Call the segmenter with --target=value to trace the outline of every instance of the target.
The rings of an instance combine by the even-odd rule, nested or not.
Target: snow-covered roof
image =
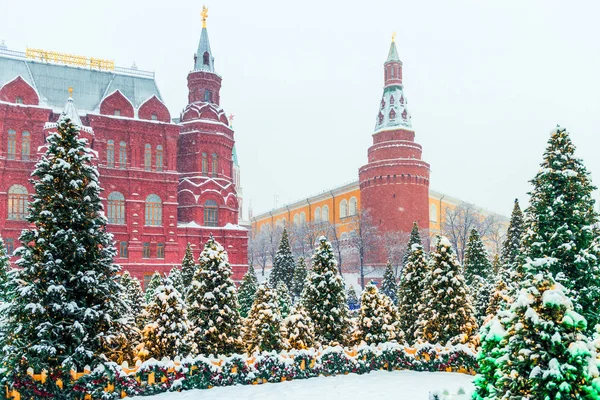
[[[412,128],[411,116],[407,108],[407,99],[403,92],[403,85],[392,85],[384,88],[384,91],[376,119],[375,132],[377,132],[392,128]]]

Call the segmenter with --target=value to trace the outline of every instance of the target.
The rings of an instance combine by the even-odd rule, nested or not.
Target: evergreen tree
[[[291,287],[293,295],[295,299],[299,299],[301,296],[304,289],[305,283],[308,276],[308,270],[305,261],[304,257],[299,257],[298,261],[294,270],[292,287]]]
[[[485,323],[480,330],[481,346],[481,350],[478,354],[477,358],[478,362],[478,370],[474,382],[476,390],[472,397],[473,400],[495,400],[498,393],[495,387],[497,378],[496,374],[498,370],[498,360],[503,354],[503,350],[500,344],[506,334],[504,328],[499,320],[498,316],[495,316]]]
[[[151,301],[154,296],[154,291],[155,289],[163,284],[163,278],[158,271],[155,271],[150,280],[146,288],[144,297],[145,299],[145,303],[147,304]]]
[[[524,267],[533,273],[523,284],[506,323],[506,334],[499,345],[503,348],[503,355],[496,360],[499,368],[495,375],[499,378],[494,382],[495,398],[511,399],[515,398],[548,399],[598,399],[600,394],[592,384],[593,378],[590,374],[590,368],[595,359],[587,345],[587,339],[583,334],[587,326],[586,320],[574,310],[573,304],[562,285],[555,282],[550,273],[537,271],[544,271],[551,267],[545,259],[536,261]]]
[[[471,287],[475,276],[478,276],[487,281],[492,278],[492,266],[486,249],[477,230],[473,228],[471,231],[465,250],[464,273],[465,282]]]
[[[252,264],[250,264],[246,273],[243,278],[238,291],[238,295],[239,311],[241,316],[245,318],[247,317],[255,298],[256,291],[258,287],[258,281]]]
[[[511,274],[516,273],[517,263],[520,254],[521,242],[524,230],[524,223],[523,214],[519,205],[518,199],[515,199],[512,213],[507,231],[505,240],[502,247],[500,262]],[[514,280],[517,277],[513,277]]]
[[[232,273],[227,254],[223,247],[211,236],[205,245],[198,261],[199,266],[187,294],[187,302],[190,321],[195,328],[194,335],[194,340],[198,347],[199,352],[203,354],[231,354],[237,352],[241,347],[240,337],[241,321],[238,309],[237,296],[235,285],[231,278]]]
[[[407,249],[404,255],[403,260],[403,267],[405,267],[409,259],[414,244],[417,244],[422,245],[417,222],[415,221],[413,225],[407,246]]]
[[[30,200],[27,221],[31,224],[20,236],[22,247],[17,250],[18,268],[9,272],[10,294],[14,297],[4,310],[3,337],[3,365],[10,375],[9,380],[25,375],[28,367],[38,371],[45,369],[54,374],[57,368],[82,367],[88,364],[93,368],[103,361],[102,353],[112,359],[115,352],[120,352],[121,339],[127,335],[127,326],[122,324],[121,317],[128,307],[122,300],[122,288],[118,283],[119,267],[111,261],[116,254],[112,236],[106,230],[107,220],[103,213],[97,169],[92,165],[93,151],[87,147],[87,141],[78,137],[79,130],[64,114],[58,121],[57,132],[48,134],[46,151],[32,173],[32,182],[35,192]]]
[[[492,269],[493,277],[497,277],[500,274],[501,270],[501,265],[500,258],[498,254],[494,254],[492,258]]]
[[[273,267],[269,278],[269,282],[272,287],[277,287],[278,282],[293,282],[295,263],[290,246],[288,236],[287,230],[284,228],[278,250],[273,261]]]
[[[315,344],[315,335],[313,322],[304,308],[300,305],[291,310],[290,314],[283,321],[281,330],[287,347],[298,350],[312,348]]]
[[[347,301],[348,307],[352,310],[356,309],[359,305],[359,301],[354,286],[350,286],[348,290],[347,291]]]
[[[146,309],[146,318],[148,322],[143,331],[143,337],[144,347],[149,356],[159,360],[164,357],[168,357],[172,359],[176,356],[185,356],[195,350],[191,336],[191,325],[189,321],[185,305],[180,293],[176,290],[169,279],[165,279],[163,283],[154,290],[153,295]]]
[[[334,256],[331,245],[323,235],[318,239],[319,243],[312,257],[313,265],[303,293],[303,304],[315,326],[315,337],[318,343],[333,345],[346,343],[349,328],[348,311],[344,283],[337,270],[337,262]]]
[[[175,289],[183,296],[184,290],[183,278],[181,269],[180,269],[176,266],[174,266],[170,271],[168,277]]]
[[[368,344],[375,344],[398,340],[404,335],[400,331],[397,311],[390,298],[378,291],[376,285],[370,284],[365,287],[361,297],[361,307],[355,334],[355,341],[358,342],[364,341]]]
[[[282,318],[286,318],[288,315],[292,306],[292,302],[287,285],[283,282],[280,281],[276,288],[276,294],[279,306],[280,313]]]
[[[598,264],[600,255],[598,215],[594,209],[593,187],[588,173],[581,160],[575,157],[575,148],[566,130],[559,127],[553,130],[543,157],[541,168],[532,181],[533,190],[529,193],[531,197],[530,204],[526,211],[526,228],[522,241],[521,266],[527,258],[533,260],[548,257],[557,260],[548,267],[554,277],[565,276],[562,280],[568,289],[572,290],[576,301],[577,311],[583,314],[592,327],[599,322],[598,314],[600,309],[600,269]]]
[[[431,255],[431,264],[424,281],[423,302],[429,306],[423,308],[417,324],[416,337],[424,342],[445,344],[449,342],[453,344],[470,342],[477,329],[477,325],[470,299],[468,288],[464,280],[461,267],[457,260],[450,241],[446,238],[438,235],[435,248]]]
[[[120,282],[123,288],[125,299],[128,305],[132,318],[134,321],[137,328],[142,329],[144,324],[143,314],[145,306],[144,297],[140,283],[138,279],[130,275],[129,271],[123,271]]]
[[[398,287],[391,262],[388,260],[384,274],[382,283],[381,288],[381,293],[388,296],[394,304],[397,304],[397,297]]]
[[[502,268],[490,297],[489,302],[486,309],[485,316],[492,316],[496,315],[499,311],[505,309],[511,302],[509,295],[509,288],[506,282],[510,281],[507,273]]]
[[[182,294],[186,293],[191,284],[196,270],[196,266],[192,251],[191,244],[188,242],[183,260],[182,261],[181,268],[182,282],[184,290],[183,290]]]
[[[281,334],[281,316],[276,292],[267,285],[262,284],[258,287],[255,300],[250,311],[247,321],[247,326],[245,332],[244,340],[247,352],[251,354],[256,351],[281,351],[284,347],[284,343]]]
[[[8,275],[10,268],[10,264],[9,257],[7,254],[5,244],[2,238],[0,236],[0,304],[5,303],[11,300],[12,296],[9,290],[8,279]]]
[[[417,326],[417,320],[425,308],[431,305],[424,302],[423,293],[425,289],[425,281],[429,268],[423,248],[420,244],[416,243],[412,247],[407,263],[404,268],[399,284],[398,295],[398,309],[400,328],[405,334],[405,338],[411,345],[415,340],[415,334]]]

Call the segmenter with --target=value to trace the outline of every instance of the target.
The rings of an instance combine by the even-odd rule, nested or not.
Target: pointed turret
[[[387,62],[401,62],[399,58],[397,49],[395,41],[395,33],[393,36],[388,55]]]
[[[73,89],[69,86],[69,97],[57,123],[46,123],[45,129],[53,129],[57,127],[59,121],[68,119],[72,121],[73,125],[77,126],[81,130],[89,133],[93,133],[92,127],[84,126],[76,108],[73,97],[72,98]]]
[[[204,5],[201,13],[202,19],[202,28],[201,35],[197,51],[194,57],[195,62],[194,71],[203,71],[214,72],[214,58],[212,54],[206,26],[206,22],[208,15],[208,8]]]

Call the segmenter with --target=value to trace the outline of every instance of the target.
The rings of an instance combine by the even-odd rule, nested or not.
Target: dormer
[[[0,101],[10,102],[11,103],[27,105],[39,105],[39,97],[35,89],[20,76],[17,77],[0,88]]]
[[[170,122],[170,114],[166,106],[154,95],[139,106],[138,113],[138,118],[146,120],[151,120],[163,122]]]
[[[104,115],[126,117],[130,118],[134,118],[134,108],[131,102],[118,90],[109,95],[105,97],[102,101],[100,105],[100,113]]]

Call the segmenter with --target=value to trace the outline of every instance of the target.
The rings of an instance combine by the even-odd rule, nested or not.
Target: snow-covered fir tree
[[[258,288],[258,280],[255,273],[252,263],[250,263],[247,271],[243,278],[241,283],[238,289],[238,295],[239,311],[241,316],[245,318],[247,317],[250,310],[254,301],[256,292]]]
[[[496,400],[498,393],[495,387],[497,378],[496,374],[498,370],[498,359],[504,354],[502,346],[500,346],[501,341],[505,338],[506,333],[502,324],[497,316],[495,315],[483,325],[480,331],[481,349],[477,356],[478,366],[477,374],[474,380],[474,384],[476,389],[472,397],[473,400]]]
[[[294,297],[295,301],[300,298],[304,289],[305,283],[308,276],[308,271],[304,257],[299,257],[294,270],[293,279],[291,290]]]
[[[192,326],[189,321],[185,304],[180,294],[169,279],[165,279],[162,285],[158,286],[155,290],[152,298],[147,306],[145,318],[148,321],[143,331],[143,337],[144,349],[147,353],[147,358],[151,357],[159,360],[164,357],[168,357],[172,359],[176,356],[185,356],[196,350],[191,336]]]
[[[268,285],[263,284],[258,287],[255,299],[246,322],[247,325],[245,330],[244,343],[246,347],[246,351],[251,354],[257,351],[281,351],[284,347],[284,342],[281,333],[281,324],[282,320],[279,307],[276,291]]]
[[[492,266],[492,273],[494,278],[500,273],[501,269],[501,266],[500,257],[497,253],[492,256],[492,262],[491,260]]]
[[[517,297],[511,308],[506,324],[506,334],[500,343],[503,353],[497,360],[498,367],[497,378],[493,385],[495,398],[512,399],[520,398],[541,399],[597,399],[600,395],[597,384],[593,385],[593,380],[598,377],[597,362],[589,347],[584,333],[587,326],[586,319],[575,311],[572,300],[567,296],[565,288],[554,280],[548,270],[551,266],[548,259],[538,259],[525,266],[526,271],[533,273],[523,284]]]
[[[388,296],[394,304],[397,304],[397,298],[398,286],[391,261],[388,260],[384,274],[382,283],[381,288],[381,293]]]
[[[296,307],[292,308],[289,315],[283,320],[281,329],[286,345],[286,347],[300,350],[314,347],[315,341],[314,337],[315,335],[313,322],[304,308],[300,304]]]
[[[174,288],[183,296],[184,290],[184,285],[183,280],[182,271],[179,267],[175,266],[169,271],[168,278],[171,282]]]
[[[377,287],[373,284],[370,284],[365,287],[361,297],[361,305],[359,317],[357,323],[357,328],[354,334],[354,341],[360,343],[362,340],[368,344],[375,344],[398,340],[402,338],[403,334],[400,330],[398,316],[396,308],[389,297],[378,291]]]
[[[417,244],[422,245],[417,222],[415,221],[413,225],[405,253],[403,259],[403,268],[407,263],[414,244]]]
[[[155,271],[148,283],[147,287],[146,287],[144,296],[146,304],[147,304],[151,301],[154,296],[154,290],[158,287],[162,285],[163,285],[163,278],[159,272]]]
[[[466,247],[464,265],[464,274],[466,283],[469,287],[476,316],[480,324],[485,319],[487,310],[492,292],[494,279],[493,275],[492,266],[486,249],[477,230],[472,228]]]
[[[280,312],[282,318],[286,318],[288,315],[292,306],[292,300],[289,293],[290,292],[287,286],[284,282],[280,281],[277,285],[276,290],[276,294]]]
[[[431,306],[424,302],[423,296],[425,279],[428,272],[429,268],[423,248],[420,244],[415,243],[410,250],[408,261],[401,275],[398,291],[398,312],[400,325],[400,329],[404,332],[406,341],[411,344],[415,341],[415,334],[417,326],[417,321],[424,308]]]
[[[512,301],[510,298],[510,290],[506,282],[510,281],[510,276],[502,266],[500,272],[497,277],[496,282],[491,293],[485,314],[487,316],[492,316],[497,314],[501,310],[505,309]]]
[[[437,235],[435,248],[431,255],[431,264],[425,277],[422,295],[424,304],[429,305],[422,309],[417,324],[416,338],[424,342],[445,344],[449,342],[453,344],[458,343],[465,343],[471,341],[477,330],[477,324],[474,314],[474,310],[470,300],[469,292],[462,273],[462,268],[458,262],[449,239]]]
[[[184,290],[181,294],[185,294],[190,286],[194,276],[196,269],[196,265],[193,254],[191,245],[188,241],[185,254],[181,264],[181,270],[182,282]]]
[[[354,286],[350,286],[348,290],[347,291],[347,301],[348,307],[352,310],[358,308],[359,304],[359,302],[357,294],[355,289]]]
[[[10,268],[10,264],[5,245],[4,241],[0,236],[0,304],[5,303],[10,300],[11,296],[9,289],[8,280],[8,275]]]
[[[107,220],[103,213],[97,169],[92,165],[93,151],[88,147],[87,140],[78,137],[79,129],[63,114],[57,124],[57,132],[48,134],[46,151],[32,172],[32,183],[35,191],[31,198],[27,220],[31,225],[21,233],[20,239],[22,246],[16,251],[18,268],[10,271],[9,277],[12,300],[7,305],[2,326],[3,334],[3,364],[9,374],[8,380],[13,382],[26,374],[26,370],[30,367],[37,371],[45,369],[52,373],[62,366],[81,368],[87,364],[93,368],[102,361],[102,354],[118,360],[123,338],[129,333],[121,318],[127,310],[118,280],[119,267],[112,262],[116,252],[113,246],[113,237],[106,230]]]
[[[567,288],[572,290],[576,301],[577,311],[583,314],[592,326],[599,322],[600,302],[600,270],[599,266],[600,254],[600,231],[598,227],[598,215],[594,208],[593,192],[595,188],[591,183],[589,174],[582,161],[575,156],[575,148],[566,129],[558,127],[552,131],[540,170],[532,180],[533,189],[530,193],[530,204],[526,211],[526,228],[522,241],[522,260],[549,257],[558,260],[549,266],[551,275],[564,274],[562,281]]]
[[[509,272],[509,276],[511,276],[511,281],[506,283],[511,287],[516,286],[515,283],[517,279],[517,269],[521,246],[521,242],[524,230],[524,218],[519,203],[518,199],[515,199],[513,208],[505,239],[502,246],[500,261],[501,265]]]
[[[279,282],[289,283],[293,282],[295,263],[289,242],[287,230],[284,228],[277,252],[273,261],[273,266],[269,278],[269,282],[272,287],[276,287]]]
[[[144,295],[142,291],[141,285],[138,279],[130,275],[129,271],[124,271],[121,276],[120,282],[124,291],[124,295],[133,319],[137,328],[143,329],[144,323],[143,315],[145,306],[144,299]]]
[[[302,302],[308,314],[315,324],[315,337],[317,342],[330,345],[343,344],[347,341],[349,330],[348,310],[344,283],[338,272],[336,260],[331,245],[323,235],[318,240],[318,245],[312,257],[313,266],[304,289]]]
[[[232,354],[241,349],[241,340],[240,336],[241,324],[241,319],[238,309],[237,294],[234,282],[231,278],[232,273],[227,254],[223,247],[211,235],[198,259],[198,268],[187,294],[187,299],[189,318],[194,328],[194,340],[198,347],[198,351],[203,354]]]

